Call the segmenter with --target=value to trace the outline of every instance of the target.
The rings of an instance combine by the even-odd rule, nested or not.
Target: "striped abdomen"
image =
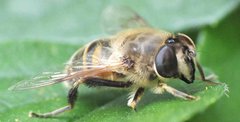
[[[99,61],[101,62],[108,60],[108,59],[112,53],[111,47],[110,44],[110,40],[108,39],[101,39],[99,40],[93,41],[93,42],[87,45],[76,52],[75,53],[71,58],[69,62],[69,64],[72,64],[73,66],[69,65],[71,66],[67,67],[67,70],[76,71],[87,69],[90,69],[92,65],[93,67],[99,65]],[[109,73],[101,74],[101,77],[107,79],[115,79],[115,77],[116,73],[110,72]],[[77,67],[78,65],[80,67]],[[76,67],[74,67],[75,65]]]

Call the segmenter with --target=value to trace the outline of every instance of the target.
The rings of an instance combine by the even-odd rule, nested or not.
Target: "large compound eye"
[[[155,67],[157,71],[157,73],[161,76],[168,78],[173,77],[177,77],[178,75],[178,67],[177,58],[175,54],[175,52],[173,48],[173,47],[165,45],[165,46],[160,49],[155,59]]]

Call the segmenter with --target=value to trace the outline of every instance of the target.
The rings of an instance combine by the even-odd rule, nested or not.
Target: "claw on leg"
[[[136,111],[136,105],[137,105],[136,101],[133,101],[129,100],[128,102],[128,106],[131,107],[132,110]]]

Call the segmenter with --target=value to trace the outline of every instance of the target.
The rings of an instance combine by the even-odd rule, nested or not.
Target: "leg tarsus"
[[[42,118],[46,118],[53,117],[68,110],[71,110],[73,108],[69,105],[58,109],[51,112],[41,114],[39,113],[29,112],[29,117]]]

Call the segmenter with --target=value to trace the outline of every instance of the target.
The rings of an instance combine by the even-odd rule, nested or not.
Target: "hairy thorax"
[[[124,32],[128,34],[122,34],[126,36],[122,36],[121,38],[117,37],[117,39],[113,41],[112,45],[113,45],[114,52],[116,53],[115,56],[118,54],[121,58],[127,58],[131,59],[134,63],[134,65],[130,68],[122,68],[120,71],[125,75],[127,79],[133,82],[138,86],[142,86],[146,87],[152,83],[148,83],[156,79],[156,76],[153,67],[154,62],[155,58],[154,58],[157,52],[160,48],[163,43],[163,40],[165,40],[164,36],[158,32],[154,30],[147,30],[146,28],[146,30],[134,32],[129,30],[130,34],[129,35],[128,32]],[[164,33],[162,34],[168,34],[169,36],[172,34],[168,33]]]

